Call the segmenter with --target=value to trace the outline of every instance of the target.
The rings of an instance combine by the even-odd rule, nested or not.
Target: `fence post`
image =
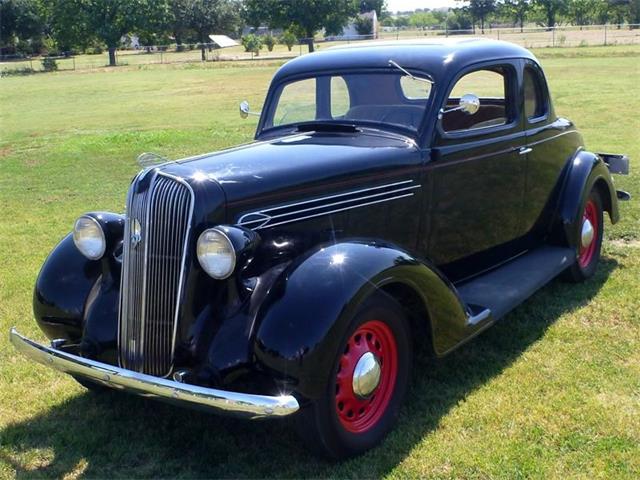
[[[160,58],[161,62],[159,63],[163,64],[163,52],[164,51],[160,50]]]
[[[555,27],[552,27],[552,47],[555,47]]]
[[[29,56],[30,68],[32,71],[33,69],[32,58],[30,57]]]
[[[76,68],[75,56],[72,56],[73,65],[73,69],[75,72]]]
[[[605,24],[604,27],[604,46],[608,45],[607,44],[607,24]]]

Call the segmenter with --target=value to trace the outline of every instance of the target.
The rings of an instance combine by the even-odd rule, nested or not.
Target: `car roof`
[[[363,68],[389,68],[389,60],[393,60],[404,68],[424,71],[430,74],[437,83],[467,66],[476,63],[511,58],[524,58],[536,61],[535,56],[525,48],[509,42],[465,37],[467,38],[448,38],[427,40],[363,41],[347,45],[328,48],[324,50],[298,57],[288,62],[279,69],[274,78],[274,84],[289,76],[310,74],[321,71],[330,71],[351,70]]]

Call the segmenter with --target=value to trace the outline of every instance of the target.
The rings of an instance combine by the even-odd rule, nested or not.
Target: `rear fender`
[[[421,320],[429,323],[435,353],[445,352],[460,340],[456,334],[464,335],[467,316],[465,308],[451,284],[433,267],[392,246],[355,240],[319,248],[288,266],[274,283],[256,318],[257,325],[253,349],[259,366],[273,374],[288,381],[297,392],[307,398],[318,398],[325,390],[341,342],[358,308],[367,297],[389,285],[404,284],[416,292],[424,304],[428,317]]]
[[[557,233],[568,246],[576,248],[579,244],[579,224],[582,218],[582,207],[587,197],[595,186],[600,193],[603,203],[603,208],[609,215],[611,222],[615,224],[619,219],[619,211],[616,191],[612,182],[610,173],[606,165],[597,154],[581,150],[571,159],[561,198],[555,228]]]

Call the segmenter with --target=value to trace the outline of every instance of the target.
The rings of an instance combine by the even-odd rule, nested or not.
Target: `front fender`
[[[429,318],[422,319],[429,324],[434,334],[444,322],[464,326],[467,318],[466,311],[455,290],[436,269],[391,246],[361,241],[351,241],[327,246],[316,250],[291,264],[274,283],[257,316],[257,326],[253,349],[258,364],[268,371],[288,380],[299,394],[307,398],[317,398],[324,392],[342,340],[359,306],[372,293],[389,285],[400,283],[412,288],[423,300]]]
[[[113,363],[117,336],[117,312],[121,267],[117,257],[124,221],[121,215],[105,213],[89,214],[98,220],[105,231],[107,246],[104,257],[99,260],[89,260],[76,248],[71,233],[64,237],[48,256],[42,267],[35,284],[33,302],[34,315],[37,323],[49,339],[64,339],[72,343],[80,343],[82,353],[93,358],[98,358]],[[101,352],[109,352],[106,356],[100,357]]]
[[[559,207],[556,228],[560,229],[562,237],[570,247],[576,247],[579,243],[579,223],[582,217],[582,206],[594,186],[598,188],[602,197],[604,211],[608,212],[612,223],[617,223],[619,219],[619,212],[616,191],[611,179],[610,173],[606,165],[598,155],[581,149],[573,158],[570,163]]]

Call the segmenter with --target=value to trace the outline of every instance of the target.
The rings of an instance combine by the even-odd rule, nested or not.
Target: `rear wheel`
[[[576,282],[582,282],[593,276],[597,268],[600,258],[603,235],[603,215],[602,200],[597,189],[594,187],[587,198],[583,206],[581,220],[579,223],[579,244],[577,248],[577,260],[565,273],[564,278],[569,281]]]
[[[359,454],[371,448],[380,442],[395,423],[408,384],[411,355],[411,346],[408,322],[401,308],[392,300],[382,295],[376,295],[369,299],[354,317],[337,353],[327,388],[323,396],[304,408],[297,417],[298,431],[311,449],[326,456],[337,459]]]

